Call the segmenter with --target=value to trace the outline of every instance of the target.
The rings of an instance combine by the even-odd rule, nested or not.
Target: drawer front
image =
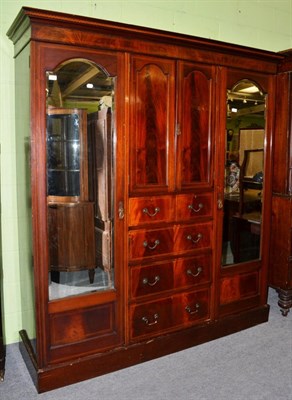
[[[140,267],[142,266],[134,267],[130,268],[130,294],[131,298],[135,298],[149,295],[173,289],[174,285],[174,277],[175,275],[174,270],[175,262],[170,262],[166,263],[148,266]]]
[[[176,198],[176,221],[183,220],[190,220],[195,219],[199,217],[203,217],[212,216],[212,193],[206,193],[202,194],[190,194],[178,195]]]
[[[174,270],[175,274],[175,278],[174,280],[176,288],[189,286],[193,285],[204,284],[210,282],[211,258],[211,254],[201,256],[184,259],[182,258],[176,260],[176,265]]]
[[[146,230],[142,230],[130,231],[129,236],[129,254],[130,260],[134,260],[139,259],[150,257],[154,257],[159,255],[170,254],[173,252],[173,228],[168,229]]]
[[[204,224],[199,224],[186,226],[182,226],[178,227],[175,235],[174,246],[174,251],[177,253],[192,251],[199,249],[211,248],[211,235],[212,223],[206,223]]]
[[[149,302],[138,305],[134,305],[130,307],[131,329],[131,339],[135,340],[144,336],[150,337],[155,336],[180,327],[186,327],[207,319],[209,319],[209,291],[205,289],[200,291],[180,294],[164,299],[157,301]]]
[[[158,264],[146,266],[139,266],[130,268],[130,297],[135,298],[154,294],[170,290],[187,287],[200,284],[208,283],[210,280],[210,269],[211,255],[205,255],[186,259],[178,259],[172,262]]]
[[[174,220],[175,208],[175,202],[173,196],[163,196],[159,197],[152,197],[130,198],[129,201],[129,226],[136,226],[144,224],[151,224],[161,222],[169,222]]]

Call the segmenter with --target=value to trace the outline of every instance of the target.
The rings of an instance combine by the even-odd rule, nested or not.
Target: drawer
[[[199,291],[180,294],[156,301],[144,303],[139,305],[132,305],[130,308],[131,339],[136,339],[144,336],[148,337],[155,336],[162,334],[168,331],[192,325],[201,321],[209,319],[209,289],[205,289]]]
[[[211,260],[211,254],[207,254],[202,256],[187,258],[180,258],[176,260],[175,270],[175,278],[174,280],[176,288],[189,286],[194,285],[204,284],[210,282]]]
[[[186,259],[178,259],[172,262],[158,264],[146,266],[139,266],[130,268],[130,298],[136,298],[179,288],[189,287],[189,286],[207,283],[210,281],[210,271],[211,255],[205,255]]]
[[[179,253],[191,251],[198,249],[203,249],[211,247],[211,237],[212,223],[201,223],[203,224],[198,224],[186,226],[179,226],[175,233],[174,246],[174,252]]]
[[[174,220],[175,208],[175,204],[174,197],[170,196],[161,196],[159,197],[152,197],[130,198],[129,201],[129,226],[135,226],[145,224],[151,224],[161,222],[169,222]]]
[[[165,291],[173,289],[175,285],[174,282],[175,273],[174,271],[175,265],[174,261],[165,263],[141,267],[141,266],[134,267],[130,268],[130,297],[133,298],[154,294]]]
[[[212,216],[212,209],[213,201],[212,203],[213,193],[204,193],[202,194],[188,194],[178,195],[176,198],[176,221],[183,220],[190,220],[195,219],[199,217],[203,217]]]
[[[153,257],[161,255],[170,254],[173,252],[173,231],[172,227],[167,229],[141,230],[129,231],[129,256],[130,260],[140,259],[149,257]]]

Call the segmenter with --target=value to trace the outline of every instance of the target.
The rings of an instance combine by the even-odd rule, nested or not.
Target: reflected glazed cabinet
[[[47,114],[47,189],[49,245],[50,263],[49,269],[54,272],[51,277],[59,281],[59,271],[88,270],[90,283],[94,281],[95,255],[94,224],[93,216],[94,212],[94,203],[88,201],[88,176],[86,111],[77,109],[49,108]]]
[[[20,239],[25,249],[22,260],[23,290],[32,290],[33,325],[24,315],[20,347],[39,392],[43,392],[184,349],[267,321],[269,313],[267,301],[268,253],[270,241],[272,129],[274,123],[275,85],[278,65],[284,59],[283,55],[184,35],[24,7],[7,33],[15,48],[17,104],[17,143],[25,185],[19,185],[19,198],[28,198],[18,206],[27,218],[23,223],[28,231],[31,226],[34,267],[32,272],[29,234]],[[226,90],[245,79],[257,82],[267,95],[265,177],[265,204],[262,223],[261,259],[222,268],[221,262],[226,134]],[[80,164],[75,165],[73,155],[64,168],[58,161],[69,150],[74,129],[69,128],[69,138],[56,136],[52,143],[48,141],[46,115],[63,110],[79,109],[84,119]],[[79,173],[79,184],[72,178],[71,190],[63,190],[62,178]],[[54,194],[49,191],[52,173],[60,175],[59,163],[62,167],[61,176],[53,179]],[[53,277],[54,270],[60,274],[59,280]],[[95,275],[87,279],[91,268]],[[53,146],[53,163],[49,149]]]

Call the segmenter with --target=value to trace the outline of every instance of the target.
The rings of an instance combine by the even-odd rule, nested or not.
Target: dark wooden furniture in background
[[[59,273],[63,271],[79,271],[84,269],[88,271],[90,283],[93,283],[94,279],[96,263],[95,254],[95,246],[93,217],[94,213],[92,202],[65,203],[54,204],[48,203],[48,210],[49,238],[51,244],[50,249],[50,271]]]
[[[21,83],[16,89],[25,86],[31,103],[25,106],[31,113],[31,130],[24,133],[20,117],[16,128],[18,140],[31,136],[31,182],[34,261],[36,336],[37,349],[33,351],[24,325],[21,336],[32,360],[32,372],[39,393],[187,348],[267,321],[269,313],[267,302],[267,270],[270,233],[271,167],[271,135],[274,119],[275,79],[279,62],[283,59],[282,55],[194,37],[24,7],[7,33],[15,46],[16,69]],[[115,79],[114,162],[112,188],[112,210],[114,222],[114,288],[50,301],[48,294],[49,247],[47,218],[46,171],[45,109],[46,72],[56,70],[60,64],[70,59],[87,60],[98,65]],[[262,219],[262,258],[224,268],[221,264],[226,134],[226,92],[244,79],[255,82],[267,95],[265,151],[265,206]],[[23,109],[22,98],[16,94],[16,110]]]
[[[88,201],[88,179],[86,111],[78,109],[54,108],[50,107],[47,116],[47,144],[48,186],[47,190],[49,237],[50,263],[49,267],[53,280],[59,281],[60,271],[79,271],[84,269],[88,270],[90,284],[94,281],[96,263],[95,256],[94,223],[93,219],[94,211],[94,203]]]
[[[269,284],[278,291],[279,299],[278,303],[284,316],[288,314],[289,310],[292,306],[292,51],[282,52],[286,57],[280,67],[280,72],[277,78],[277,86],[276,121],[274,135],[274,152],[272,214],[271,237],[272,243],[270,257],[270,261]]]
[[[260,243],[259,245],[261,229],[262,209],[261,198],[262,194],[263,182],[257,182],[251,177],[247,175],[247,171],[250,155],[260,154],[260,156],[263,160],[264,149],[254,149],[252,150],[244,150],[244,156],[240,171],[239,184],[239,201],[238,212],[233,215],[233,235],[231,244],[233,251],[235,263],[243,261],[252,257],[255,258],[259,258],[260,252]],[[240,250],[239,244],[241,236],[244,233],[247,237],[247,245]]]
[[[1,289],[1,284],[0,286],[0,382],[4,380],[5,368],[5,350],[3,340],[2,317],[2,311],[1,296],[2,298]]]

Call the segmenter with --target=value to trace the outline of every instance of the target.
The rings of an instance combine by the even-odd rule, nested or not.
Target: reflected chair
[[[252,150],[245,150],[239,178],[239,187],[240,191],[238,212],[233,215],[232,224],[231,248],[233,253],[234,263],[248,261],[259,258],[261,225],[262,203],[263,175],[261,171],[253,170],[253,163],[257,169],[260,164],[263,169],[263,149],[254,149]]]

